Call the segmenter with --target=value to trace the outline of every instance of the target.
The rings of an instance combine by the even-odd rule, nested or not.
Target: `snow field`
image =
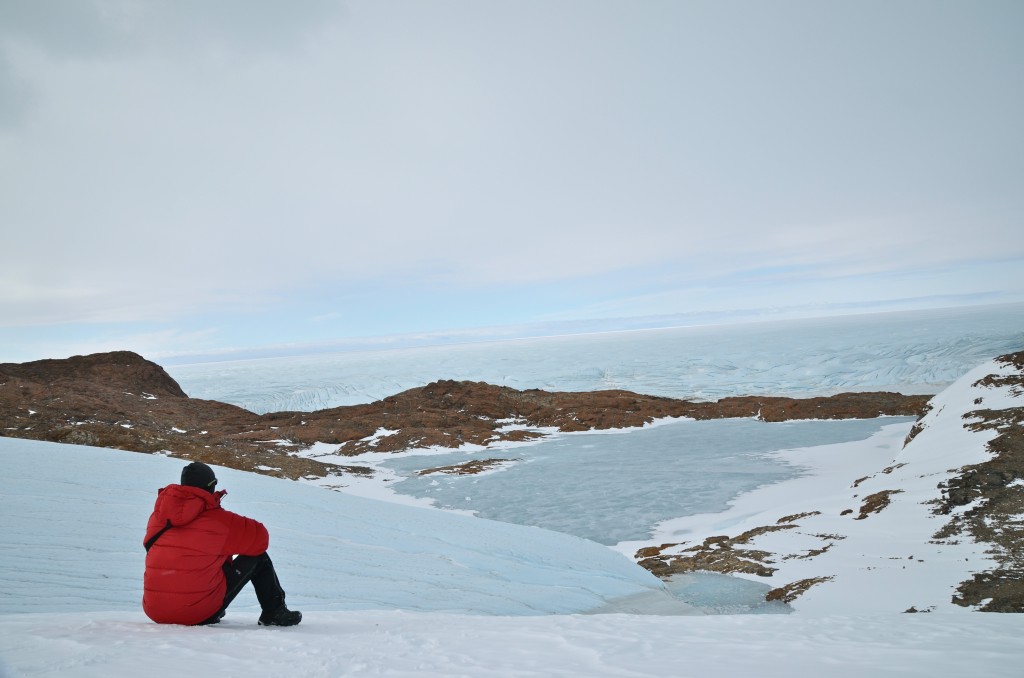
[[[0,650],[17,675],[95,677],[145,675],[149,678],[212,675],[245,678],[282,675],[327,678],[348,676],[514,678],[592,677],[763,678],[821,677],[825,678],[983,676],[987,678],[1019,677],[1024,627],[1019,615],[974,615],[969,618],[928,615],[845,616],[757,615],[682,617],[556,615],[540,617],[477,616],[378,610],[353,612],[316,612],[292,629],[269,629],[230,619],[215,628],[156,626],[135,612],[110,612],[0,616]]]

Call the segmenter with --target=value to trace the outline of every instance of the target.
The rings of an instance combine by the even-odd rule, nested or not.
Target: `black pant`
[[[252,582],[258,600],[263,612],[271,613],[285,604],[285,592],[281,586],[272,562],[268,554],[265,552],[258,556],[238,556],[224,564],[223,569],[227,585],[224,601],[220,610],[201,624],[216,623],[223,617],[226,609],[247,583]]]

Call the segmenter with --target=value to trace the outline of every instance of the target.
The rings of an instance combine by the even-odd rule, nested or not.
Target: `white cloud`
[[[5,323],[160,320],[220,309],[227,315],[311,291],[407,283],[409,292],[494,285],[536,294],[539,283],[609,286],[629,275],[636,283],[608,304],[625,307],[640,296],[662,311],[704,296],[705,281],[768,268],[809,268],[849,278],[848,295],[876,296],[872,281],[859,292],[853,277],[1024,257],[1024,241],[1015,235],[1024,212],[1020,86],[1022,11],[991,7],[912,12],[882,4],[726,8],[714,3],[596,3],[352,2],[348,3],[134,2],[96,0],[48,5],[11,1],[0,10],[0,91],[22,91],[21,104],[0,103],[0,222],[6,249],[0,303]],[[774,293],[816,298],[816,279],[794,278]],[[719,293],[720,303],[740,307],[751,299],[736,289]]]

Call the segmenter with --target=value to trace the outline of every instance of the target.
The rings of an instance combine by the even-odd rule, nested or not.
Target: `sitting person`
[[[147,552],[144,579],[143,609],[149,618],[158,623],[193,625],[217,623],[245,584],[251,581],[262,610],[258,624],[272,626],[291,626],[301,622],[301,612],[289,610],[285,604],[285,593],[278,580],[273,564],[266,552],[269,541],[268,531],[260,522],[222,509],[220,503],[226,491],[216,491],[217,480],[212,469],[206,464],[194,461],[183,468],[180,484],[171,484],[159,490],[153,513],[149,519],[144,542]]]

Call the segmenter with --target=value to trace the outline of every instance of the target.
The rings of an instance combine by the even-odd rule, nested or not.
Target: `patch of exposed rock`
[[[991,545],[989,552],[999,565],[994,569],[979,573],[960,585],[952,602],[965,606],[981,605],[980,610],[1000,612],[1024,612],[1024,407],[998,410],[978,410],[965,414],[966,427],[975,431],[989,430],[998,433],[987,445],[993,456],[986,462],[963,467],[957,475],[941,485],[942,499],[933,510],[939,515],[951,515],[957,507],[972,505],[965,512],[953,515],[947,525],[934,536],[936,540],[954,539],[959,534],[968,534],[978,541]],[[1009,375],[992,375],[977,382],[975,386],[1009,386],[1017,393],[1024,393],[1024,351],[1001,357],[998,362],[1015,367],[1019,372]]]
[[[778,601],[786,603],[792,603],[802,594],[815,585],[829,581],[834,578],[830,576],[825,577],[816,577],[799,580],[778,588],[773,589],[767,593],[765,597],[766,601]]]
[[[492,459],[479,459],[473,460],[460,464],[424,469],[417,472],[417,475],[445,474],[450,475],[474,475],[506,465],[521,460],[517,459],[505,459],[496,458]]]
[[[859,514],[855,519],[858,520],[865,520],[870,514],[882,512],[891,502],[891,497],[895,494],[901,493],[902,490],[895,489],[891,490],[883,490],[869,495],[863,499]]]
[[[660,546],[641,548],[634,557],[640,565],[663,580],[680,573],[706,571],[726,574],[745,573],[769,578],[778,568],[771,567],[778,555],[769,552],[745,547],[755,537],[772,532],[791,529],[798,526],[783,517],[774,525],[754,528],[734,537],[723,535],[708,537],[700,544],[688,546],[684,543],[664,544]]]
[[[770,578],[778,569],[772,566],[779,560],[800,559],[809,559],[828,551],[834,542],[846,538],[840,535],[812,535],[823,542],[823,547],[800,553],[786,554],[774,553],[749,547],[750,542],[756,538],[770,533],[799,528],[798,520],[819,515],[816,510],[779,518],[775,524],[749,529],[734,537],[719,535],[706,538],[701,544],[689,546],[685,543],[672,543],[638,549],[635,555],[636,562],[663,580],[677,574],[701,571],[729,574],[748,574]],[[807,590],[809,586],[788,588],[785,596],[796,595]],[[782,594],[777,594],[771,600],[782,599]]]
[[[334,467],[290,454],[271,440],[272,429],[259,425],[259,417],[249,411],[220,402],[189,398],[163,368],[131,352],[126,351],[18,364],[0,364],[0,435],[145,452],[168,452],[181,458],[284,477],[325,476],[336,472]],[[370,473],[368,468],[350,467],[349,473]],[[252,435],[262,429],[267,436]]]

